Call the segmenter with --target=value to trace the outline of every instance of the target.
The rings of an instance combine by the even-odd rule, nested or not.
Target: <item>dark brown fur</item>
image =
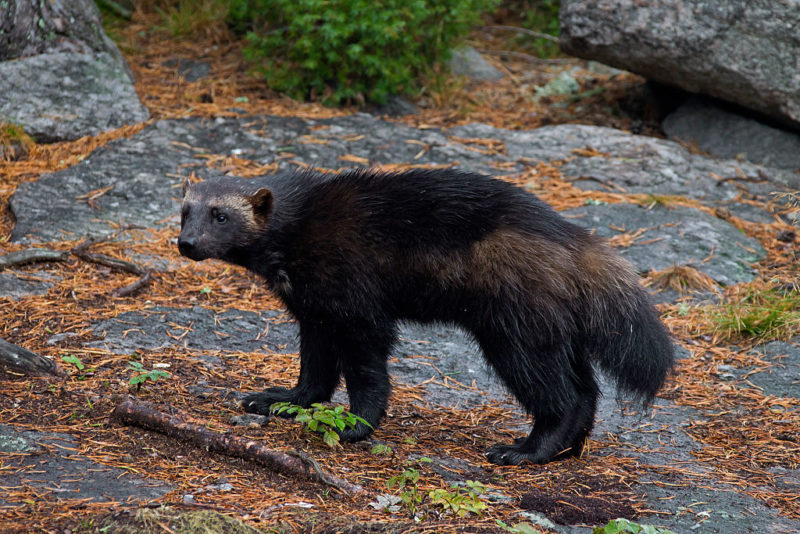
[[[385,411],[390,389],[386,360],[396,337],[398,320],[453,323],[470,332],[505,385],[535,420],[530,436],[511,445],[499,445],[489,450],[489,459],[498,464],[539,463],[580,453],[593,424],[598,392],[593,367],[595,363],[616,379],[620,388],[647,402],[655,395],[673,364],[671,341],[631,266],[602,240],[563,218],[532,194],[487,176],[451,171],[412,170],[398,175],[356,170],[331,176],[310,172],[251,180],[233,179],[207,182],[188,187],[182,212],[181,253],[193,259],[218,258],[247,267],[265,278],[300,324],[301,370],[296,388],[272,388],[245,398],[246,411],[268,413],[273,402],[285,401],[303,405],[329,400],[342,375],[347,382],[352,411],[376,427]],[[372,431],[362,424],[341,434],[345,440],[362,439]]]

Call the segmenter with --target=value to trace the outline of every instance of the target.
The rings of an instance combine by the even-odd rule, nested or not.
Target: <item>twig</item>
[[[13,252],[0,256],[0,270],[13,266],[23,265],[32,263],[54,261],[66,261],[69,255],[68,251],[58,251],[50,249],[38,248],[34,249],[30,249]]]
[[[557,58],[545,59],[521,52],[501,50],[492,50],[480,49],[479,52],[490,55],[503,56],[507,56],[525,60],[533,63],[550,64],[563,64],[567,63],[571,60],[567,58]]]
[[[535,38],[548,40],[557,43],[559,42],[559,37],[548,34],[527,29],[528,28],[504,25],[487,25],[479,28],[492,31],[496,30],[501,31],[512,31],[535,37]]]
[[[126,286],[117,289],[112,292],[112,297],[122,297],[131,295],[143,287],[151,281],[153,277],[152,271],[148,271],[141,277],[135,282]]]
[[[13,266],[23,265],[32,263],[54,261],[66,261],[71,254],[82,260],[106,266],[121,271],[139,275],[140,279],[134,283],[116,290],[111,295],[116,297],[127,296],[139,290],[153,279],[153,272],[134,263],[102,254],[91,253],[87,250],[93,245],[114,239],[122,232],[132,229],[142,228],[134,225],[128,225],[122,227],[110,234],[98,238],[88,237],[68,251],[59,251],[41,248],[22,250],[0,256],[0,270]]]
[[[104,254],[95,254],[87,252],[83,250],[75,250],[79,247],[76,247],[70,251],[79,258],[85,261],[102,265],[126,272],[142,276],[146,274],[148,271],[133,263],[115,258]]]
[[[126,398],[117,404],[111,417],[127,425],[133,425],[158,432],[172,438],[195,444],[205,450],[218,452],[230,456],[250,460],[275,471],[294,476],[299,476],[329,485],[349,494],[359,494],[364,492],[362,487],[324,472],[315,461],[303,454],[292,455],[271,449],[255,441],[233,435],[220,434],[209,430],[203,426],[187,422],[178,415],[170,415],[130,398]],[[176,409],[170,408],[170,412],[179,413]]]

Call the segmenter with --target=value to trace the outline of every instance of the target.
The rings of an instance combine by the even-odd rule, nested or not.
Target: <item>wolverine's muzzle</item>
[[[197,238],[180,236],[178,240],[178,247],[181,255],[190,259],[197,261],[204,259],[197,249]]]

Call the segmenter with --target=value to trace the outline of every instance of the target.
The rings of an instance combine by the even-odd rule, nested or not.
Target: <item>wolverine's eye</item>
[[[214,220],[219,224],[223,224],[227,222],[228,221],[228,217],[227,215],[216,208],[215,208],[211,210],[211,215]]]

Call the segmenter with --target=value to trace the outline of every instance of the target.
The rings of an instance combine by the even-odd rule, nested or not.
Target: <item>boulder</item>
[[[659,2],[642,2],[638,0],[608,0],[601,2],[586,2],[579,0],[562,0],[560,13],[561,47],[567,53],[631,71],[651,79],[680,87],[691,92],[711,95],[800,126],[800,32],[800,10],[795,0],[731,0],[724,2],[705,0],[663,0]]]
[[[698,148],[715,156],[726,158],[745,159],[752,162],[774,167],[792,170],[800,170],[800,135],[734,112],[719,105],[710,98],[693,97],[667,116],[662,123],[662,128],[669,138],[695,144]]]
[[[133,76],[118,48],[104,33],[98,9],[91,0],[51,0],[47,2],[22,1],[0,2],[0,123],[9,122],[21,127],[38,142],[72,140],[149,119],[148,110],[140,103],[133,87]]]
[[[0,62],[0,121],[8,121],[20,126],[38,142],[49,142],[75,139],[147,120],[150,114],[139,100],[124,64],[107,52],[90,53],[57,52],[37,55],[12,61]]]

